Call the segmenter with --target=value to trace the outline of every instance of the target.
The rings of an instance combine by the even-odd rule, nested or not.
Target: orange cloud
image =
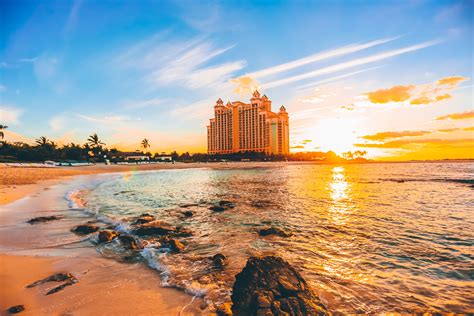
[[[469,80],[469,78],[458,76],[451,76],[453,77],[448,77],[440,79],[436,82],[439,85],[447,85],[453,87],[457,85],[459,83],[466,80]]]
[[[236,79],[231,79],[230,82],[236,84],[236,87],[234,88],[234,92],[242,96],[244,96],[250,94],[254,91],[259,89],[260,87],[257,81],[255,81],[252,77],[248,76],[242,76],[244,77],[234,78]]]
[[[454,113],[442,116],[436,118],[436,120],[444,120],[449,119],[454,120],[469,119],[474,118],[474,111],[469,111],[465,112],[459,113]]]
[[[451,98],[451,95],[449,94],[445,94],[443,95],[439,95],[435,97],[436,99],[436,101],[440,101],[446,99]]]
[[[366,94],[371,102],[374,103],[400,102],[408,100],[411,96],[410,92],[416,87],[413,85],[406,86],[396,86],[389,89],[382,89],[372,92]]]
[[[449,77],[443,78],[433,83],[418,85],[395,86],[388,89],[382,89],[371,92],[365,94],[368,98],[370,102],[375,103],[402,102],[410,99],[410,104],[415,105],[425,105],[451,98],[452,96],[446,92],[451,90],[461,82],[470,79],[465,77],[456,76],[454,77]],[[445,94],[438,94],[443,92]]]
[[[394,131],[396,132],[382,132],[371,135],[362,136],[361,138],[369,140],[378,141],[383,141],[387,139],[416,136],[421,136],[432,133],[429,131],[404,131],[398,132]]]
[[[474,126],[472,127],[463,128],[463,130],[468,131],[474,131]]]
[[[443,132],[448,133],[446,132],[451,132],[459,130],[458,128],[451,128],[449,129],[439,129],[438,132]]]
[[[474,144],[474,139],[410,139],[408,140],[397,140],[384,143],[370,144],[353,144],[357,147],[372,148],[400,148],[412,145],[448,145],[465,144],[469,143]]]
[[[292,146],[291,149],[301,149],[306,148],[302,145],[298,145],[296,146]]]

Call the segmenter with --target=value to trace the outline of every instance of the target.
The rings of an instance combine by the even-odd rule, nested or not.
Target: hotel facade
[[[208,149],[208,154],[226,154],[242,152],[262,152],[266,154],[289,154],[289,117],[284,106],[281,106],[278,113],[272,112],[271,107],[272,101],[265,95],[261,96],[259,92],[255,90],[249,104],[238,101],[232,102],[228,102],[225,106],[223,101],[219,98],[214,107],[214,118],[210,118],[210,123],[207,127]]]

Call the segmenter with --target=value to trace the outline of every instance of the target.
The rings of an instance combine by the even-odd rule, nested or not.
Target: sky
[[[474,1],[202,1],[50,1],[0,0],[0,124],[7,125],[6,140],[32,142],[41,135],[61,143],[84,143],[88,135],[95,133],[109,146],[125,150],[138,150],[143,137],[149,139],[152,152],[173,151],[206,152],[206,127],[217,99],[247,102],[253,90],[258,89],[272,100],[274,111],[284,104],[290,116],[290,151],[334,151],[339,154],[346,151],[365,150],[369,158],[387,160],[474,158],[473,27]]]

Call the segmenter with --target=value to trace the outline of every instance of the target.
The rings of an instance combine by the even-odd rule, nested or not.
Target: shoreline
[[[89,240],[88,236],[77,236],[69,232],[71,228],[94,218],[81,212],[73,213],[63,206],[58,210],[58,200],[62,201],[65,185],[73,184],[76,177],[85,174],[85,178],[78,181],[80,183],[89,181],[94,174],[107,173],[100,168],[91,171],[75,170],[78,174],[62,173],[54,173],[52,178],[45,180],[28,179],[39,182],[31,184],[17,184],[3,191],[9,193],[0,206],[0,282],[2,286],[0,292],[0,315],[8,315],[8,309],[13,306],[24,305],[25,309],[21,315],[44,315],[59,314],[90,315],[98,312],[102,314],[118,314],[131,313],[141,315],[161,313],[168,315],[206,315],[210,313],[203,300],[177,289],[162,286],[160,272],[142,263],[124,263],[99,253]],[[50,290],[62,283],[48,282],[34,288],[25,288],[30,284],[58,273],[71,273],[79,282],[51,295],[45,295]],[[31,225],[26,222],[33,217],[57,215],[61,220]],[[17,180],[28,182],[21,175]],[[116,168],[114,172],[122,172]]]

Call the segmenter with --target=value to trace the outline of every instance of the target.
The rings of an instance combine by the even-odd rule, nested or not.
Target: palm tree
[[[144,148],[145,151],[151,146],[148,140],[149,139],[144,138],[146,139],[143,139],[141,143],[141,147]]]
[[[35,140],[35,141],[38,146],[46,146],[50,141],[44,136],[42,136]]]
[[[0,139],[2,139],[3,141],[4,137],[4,132],[1,130],[4,130],[8,128],[8,126],[0,124]]]
[[[92,136],[91,134],[87,140],[89,145],[94,148],[97,147],[101,147],[101,146],[106,144],[101,141],[96,133],[95,132]]]

